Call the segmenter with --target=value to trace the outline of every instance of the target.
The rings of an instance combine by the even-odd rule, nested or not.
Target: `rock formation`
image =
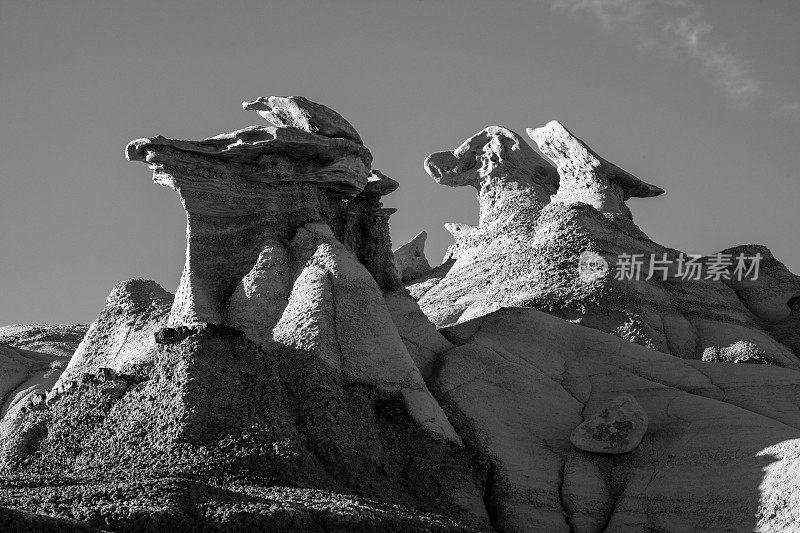
[[[573,445],[582,450],[595,453],[618,454],[632,452],[641,442],[647,429],[647,415],[632,395],[626,394],[621,394],[604,407],[601,411],[581,424],[571,433],[570,438]]]
[[[155,181],[178,192],[187,216],[186,261],[175,296],[151,280],[129,280],[115,285],[91,327],[0,327],[0,387],[4,395],[0,428],[0,529],[90,531],[311,531],[497,532],[800,531],[800,403],[800,280],[765,248],[749,244],[691,260],[702,268],[719,268],[721,257],[759,257],[759,277],[739,279],[728,262],[717,277],[677,277],[684,254],[653,242],[634,224],[626,200],[664,193],[601,158],[557,121],[529,132],[545,158],[509,129],[494,126],[477,133],[457,148],[429,155],[424,168],[439,184],[475,187],[480,211],[478,224],[447,223],[453,241],[441,265],[431,267],[424,253],[425,231],[392,254],[387,220],[393,211],[380,203],[399,183],[372,167],[372,156],[353,126],[338,113],[301,97],[268,97],[243,104],[275,125],[255,126],[196,142],[153,137],[134,141],[127,148],[128,159],[148,163]],[[662,276],[617,276],[622,257],[656,256]]]
[[[415,302],[391,291],[401,288],[393,266],[388,230],[388,211],[379,199],[397,188],[395,180],[370,168],[372,158],[353,128],[334,111],[299,97],[260,99],[248,107],[262,110],[277,127],[253,127],[201,141],[182,141],[156,137],[132,142],[127,149],[128,159],[146,162],[154,172],[154,181],[178,191],[187,214],[186,264],[175,297],[150,280],[130,280],[116,285],[56,384],[13,418],[5,417],[0,450],[3,471],[25,476],[51,491],[50,477],[81,475],[90,481],[68,495],[80,509],[94,509],[107,481],[127,492],[153,492],[152,502],[114,503],[124,510],[118,515],[101,514],[99,520],[115,529],[280,528],[289,530],[362,524],[366,529],[467,531],[486,529],[489,519],[481,497],[487,462],[466,448],[427,387],[417,360],[432,355],[416,349],[412,358],[386,301]],[[220,499],[298,501],[277,514],[273,505],[252,507],[244,514],[227,509]],[[189,491],[193,518],[187,521],[172,514],[155,515],[148,510],[184,498]],[[36,512],[36,494],[26,491],[15,496]],[[346,494],[351,495],[346,518],[336,518]],[[0,507],[15,487],[0,484]],[[410,335],[426,344],[438,334],[435,329],[426,336]],[[274,491],[271,487],[294,488],[297,496]],[[396,506],[385,511],[370,497]]]
[[[791,473],[800,463],[800,412],[794,399],[800,390],[800,372],[768,365],[738,365],[687,360],[664,354],[532,309],[506,308],[440,330],[455,347],[439,356],[433,388],[447,414],[470,447],[485,452],[493,464],[486,497],[495,528],[499,531],[742,531],[790,530],[800,525],[800,516],[788,510],[800,500],[800,483]],[[569,438],[574,429],[620,394],[632,394],[648,416],[648,432],[633,452],[618,457],[575,450]]]
[[[388,391],[401,391],[413,416],[421,423],[455,441],[459,439],[429,392],[394,326],[375,279],[382,280],[385,290],[397,281],[384,271],[391,266],[388,238],[378,198],[393,189],[389,178],[377,173],[368,189],[372,157],[350,124],[332,110],[302,98],[269,97],[245,105],[245,109],[257,109],[277,127],[253,127],[201,141],[177,141],[159,137],[134,141],[127,148],[128,159],[146,162],[154,172],[154,181],[178,191],[187,213],[186,263],[167,324],[171,328],[205,323],[224,324],[242,330],[254,341],[268,348],[272,343],[314,351],[347,381],[372,384]]]
[[[418,234],[410,241],[394,251],[394,262],[397,274],[401,281],[407,281],[424,276],[432,272],[431,267],[424,253],[424,247],[427,237],[427,233],[423,231]]]
[[[70,358],[86,333],[88,326],[82,324],[70,325],[40,325],[36,324],[24,325],[19,324],[0,327],[0,343],[12,347],[49,354],[59,357]]]
[[[87,330],[87,325],[77,325],[13,325],[0,327],[0,396],[2,400],[0,407],[0,436],[6,436],[15,426],[15,422],[21,418],[23,409],[32,403],[37,396],[45,396],[53,388]]]
[[[478,189],[479,225],[447,224],[455,240],[443,263],[430,274],[404,281],[426,315],[439,327],[459,323],[506,306],[533,307],[681,358],[702,359],[706,349],[724,350],[740,341],[749,343],[764,361],[797,369],[800,362],[795,354],[766,331],[778,318],[788,316],[788,300],[800,293],[800,278],[779,267],[767,249],[735,248],[720,253],[732,255],[761,251],[766,265],[763,281],[738,284],[727,279],[683,279],[676,276],[682,252],[653,243],[633,222],[625,202],[629,198],[658,196],[664,190],[644,182],[601,158],[560,124],[554,120],[543,128],[527,130],[542,152],[557,166],[558,178],[550,165],[518,136],[503,127],[491,127],[475,135],[455,150],[433,153],[425,162],[426,171],[439,183],[452,186],[470,185]],[[611,266],[603,276],[581,277],[578,260],[585,253],[597,254]],[[639,256],[641,276],[637,280],[619,276],[623,254]],[[711,255],[698,261],[706,266],[714,259]]]
[[[555,164],[561,179],[558,191],[551,200],[565,204],[584,203],[592,206],[600,212],[606,214],[621,214],[632,220],[631,214],[625,203],[631,197],[651,197],[663,194],[664,190],[644,182],[600,157],[582,141],[574,136],[560,123],[554,120],[541,128],[527,130],[528,135],[535,141],[541,152]]]
[[[265,119],[276,126],[295,128],[327,137],[348,139],[362,145],[362,140],[352,125],[340,115],[331,109],[302,97],[296,96],[283,97],[273,96],[259,98],[251,102],[242,102],[243,110],[254,110]]]

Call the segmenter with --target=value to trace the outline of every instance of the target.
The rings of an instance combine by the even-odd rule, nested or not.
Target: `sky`
[[[486,126],[503,125],[525,137],[525,129],[558,119],[606,159],[668,192],[661,197],[629,201],[636,223],[657,242],[689,252],[707,254],[742,243],[764,244],[795,273],[800,273],[800,31],[800,0],[441,0],[240,1],[0,0],[0,323],[88,323],[95,319],[113,285],[128,278],[150,278],[174,292],[184,262],[185,218],[176,193],[152,183],[148,167],[124,160],[123,149],[130,140],[160,134],[171,138],[198,139],[264,122],[256,113],[241,111],[241,101],[269,95],[301,95],[335,109],[354,125],[374,155],[374,166],[400,182],[400,190],[383,199],[386,206],[399,208],[390,220],[395,249],[422,230],[428,231],[427,257],[437,265],[451,239],[442,225],[447,222],[476,223],[478,212],[474,189],[438,187],[421,166],[428,153],[454,148]]]

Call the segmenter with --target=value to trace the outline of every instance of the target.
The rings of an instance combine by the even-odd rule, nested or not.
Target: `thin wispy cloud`
[[[615,31],[626,30],[640,46],[664,49],[687,56],[698,62],[703,69],[722,89],[731,100],[738,104],[745,104],[763,93],[763,86],[743,60],[735,56],[729,49],[728,45],[714,34],[712,25],[704,18],[702,7],[688,0],[551,0],[554,8],[575,11],[591,11],[607,29]]]

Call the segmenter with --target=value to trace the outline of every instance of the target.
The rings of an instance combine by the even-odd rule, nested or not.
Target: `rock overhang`
[[[189,159],[194,164],[226,164],[236,174],[247,176],[248,180],[268,184],[296,182],[315,183],[341,196],[355,196],[366,187],[373,156],[367,148],[348,139],[326,137],[295,128],[253,126],[198,141],[178,140],[159,136],[134,140],[125,147],[127,160],[145,162],[155,170],[162,170],[168,173],[170,164],[179,164],[182,159]],[[285,170],[281,167],[290,167],[291,171]]]
[[[526,132],[536,143],[540,150],[559,170],[559,174],[568,174],[577,170],[580,165],[586,165],[585,171],[589,171],[589,167],[608,181],[617,183],[622,189],[625,199],[636,197],[653,197],[664,194],[664,190],[654,185],[647,183],[601,157],[584,142],[573,134],[562,124],[555,119],[544,126],[539,128],[527,128]],[[562,175],[562,179],[570,177]]]
[[[327,107],[300,96],[272,96],[268,97],[261,97],[249,102],[242,102],[243,109],[255,111],[268,121],[278,127],[293,128],[327,137],[348,139],[359,144],[363,144],[362,139],[353,126],[337,112]]]
[[[511,130],[501,126],[490,126],[468,138],[458,148],[433,153],[427,157],[424,163],[425,170],[437,183],[454,187],[468,185],[480,189],[483,181],[498,165],[505,164],[521,167],[531,173],[537,170],[545,185],[558,187],[558,177],[551,164],[528,145],[523,138]]]

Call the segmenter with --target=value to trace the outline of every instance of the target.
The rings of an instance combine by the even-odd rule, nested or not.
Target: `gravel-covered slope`
[[[380,393],[372,387],[345,384],[311,355],[289,350],[266,353],[232,329],[200,328],[182,342],[158,347],[153,366],[140,375],[95,382],[86,379],[48,406],[32,408],[16,432],[0,443],[4,477],[0,485],[0,504],[119,531],[158,528],[193,530],[217,527],[235,530],[337,528],[398,531],[467,530],[469,525],[482,530],[488,525],[482,499],[487,467],[482,458],[425,430],[409,417],[400,398]]]

